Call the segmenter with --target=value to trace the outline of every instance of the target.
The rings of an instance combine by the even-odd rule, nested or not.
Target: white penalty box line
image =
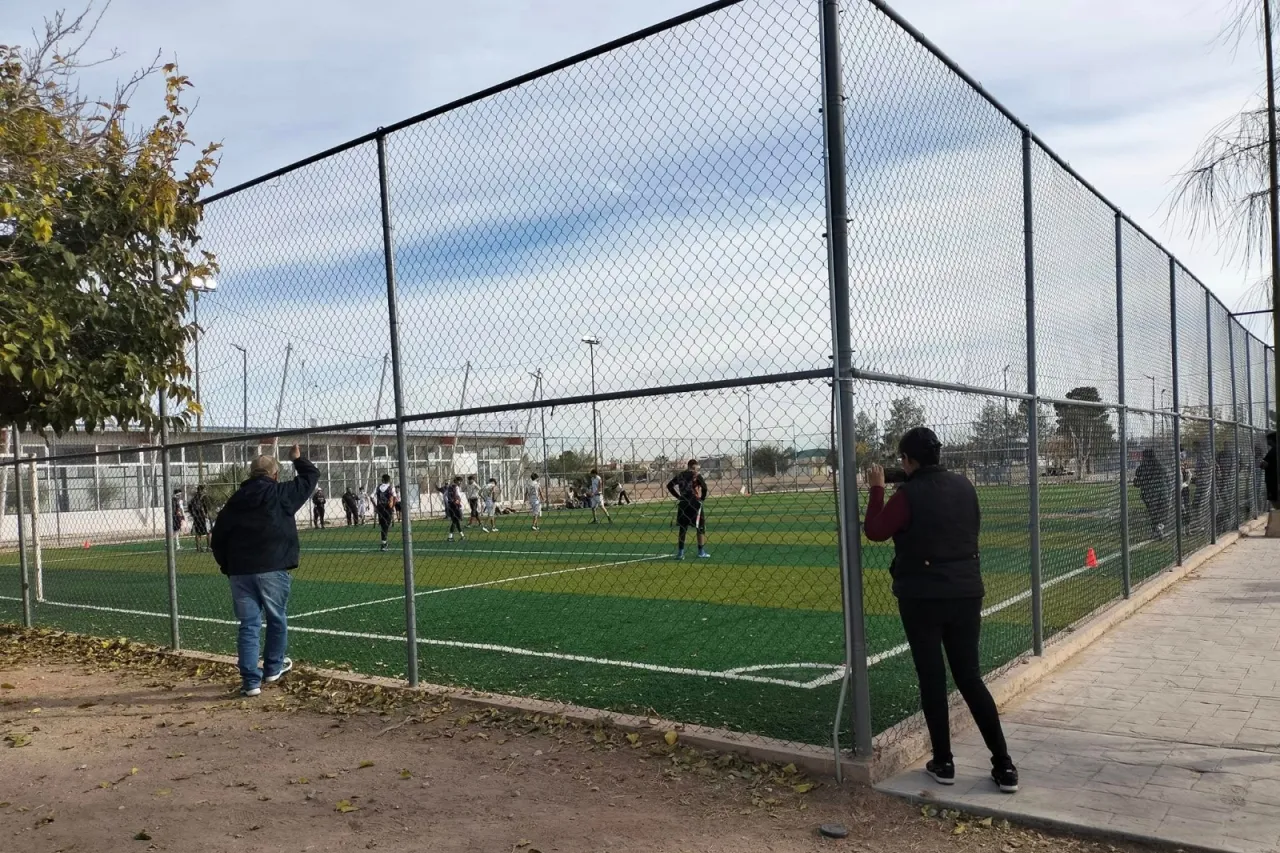
[[[522,581],[543,578],[652,561],[659,559],[669,559],[670,554],[646,555],[632,559],[543,572],[531,573],[492,580],[448,587],[416,591],[414,597],[440,594],[495,586]],[[404,594],[394,596],[310,611],[291,616],[290,621],[305,618],[363,607],[395,602],[404,600]],[[453,552],[461,554],[467,554],[475,552]]]

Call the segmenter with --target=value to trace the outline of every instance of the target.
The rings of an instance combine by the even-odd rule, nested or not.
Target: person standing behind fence
[[[388,533],[393,519],[395,506],[397,498],[395,488],[390,484],[390,474],[383,474],[381,483],[376,487],[374,499],[375,511],[380,530],[381,544],[380,549],[385,552],[388,548]]]
[[[359,493],[357,497],[357,524],[363,524],[369,515],[370,505],[369,498],[364,487],[359,487]]]
[[[706,517],[704,505],[708,494],[708,488],[705,480],[700,474],[700,462],[696,459],[690,459],[684,472],[676,474],[666,485],[667,492],[677,499],[676,524],[678,528],[678,539],[675,559],[684,560],[687,532],[690,527],[694,528],[699,558],[705,559],[711,556],[706,550]]]
[[[1002,792],[1012,793],[1018,790],[1018,773],[1009,755],[996,705],[983,680],[979,650],[982,602],[985,592],[980,570],[979,539],[981,516],[976,489],[965,476],[945,470],[940,463],[941,443],[931,429],[917,426],[903,435],[897,447],[907,479],[886,504],[884,468],[875,464],[865,473],[870,491],[863,530],[870,541],[893,540],[892,586],[919,681],[921,705],[932,744],[933,756],[925,769],[939,784],[954,785],[955,771],[950,737],[945,654],[955,683],[968,706],[991,753],[992,778]]]
[[[1210,460],[1202,441],[1197,440],[1193,442],[1194,465],[1192,505],[1191,509],[1193,526],[1207,530],[1210,522],[1208,515],[1208,498],[1212,484]]]
[[[346,526],[350,526],[356,522],[357,506],[357,496],[348,486],[341,497],[341,501],[344,509]]]
[[[481,487],[478,483],[475,475],[468,475],[465,487],[465,493],[470,512],[467,527],[475,525],[483,527],[480,512]]]
[[[325,507],[327,498],[321,488],[317,488],[312,496],[312,524],[313,528],[323,528],[325,525]]]
[[[1266,435],[1267,450],[1258,464],[1263,471],[1264,486],[1270,511],[1280,508],[1279,502],[1280,498],[1277,493],[1276,432],[1270,431]]]
[[[462,528],[463,506],[463,496],[462,477],[457,476],[445,487],[444,498],[444,510],[449,523],[449,529],[447,541],[453,541],[455,530],[461,539],[465,539],[465,533]]]
[[[319,471],[294,444],[290,453],[296,477],[290,482],[279,483],[279,464],[273,456],[261,455],[250,464],[250,476],[220,510],[211,540],[211,550],[221,571],[229,577],[235,615],[239,621],[237,646],[242,695],[259,696],[262,682],[275,683],[293,667],[287,655],[287,606],[291,588],[290,571],[299,566],[299,543],[295,514],[306,504],[319,479]],[[263,618],[266,622],[266,647],[260,647]],[[261,669],[259,665],[259,650],[263,651]]]
[[[604,502],[603,485],[603,480],[597,469],[593,468],[590,473],[589,496],[589,503],[592,513],[592,520],[590,524],[598,524],[597,510],[601,510],[611,525],[613,520]]]
[[[203,552],[201,539],[208,537],[208,498],[205,493],[203,483],[197,487],[188,504],[192,525],[192,531],[197,552]]]
[[[541,494],[538,481],[539,477],[538,473],[532,473],[526,488],[526,499],[532,518],[532,530],[538,531],[542,512],[541,507]]]
[[[498,532],[496,525],[496,518],[498,503],[500,499],[500,489],[496,479],[490,478],[483,491],[484,505],[484,517],[488,519],[488,526],[482,525],[481,529],[485,532]]]
[[[1164,538],[1172,494],[1172,486],[1153,448],[1147,448],[1142,451],[1142,460],[1135,471],[1134,482],[1148,515],[1153,534],[1158,538]]]
[[[181,489],[175,489],[172,496],[172,525],[173,529],[175,546],[176,550],[181,550],[180,536],[185,519],[183,494]]]

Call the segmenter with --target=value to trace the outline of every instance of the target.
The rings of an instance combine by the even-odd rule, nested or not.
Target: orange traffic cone
[[[1098,567],[1098,562],[1094,548],[1090,547],[1087,551],[1085,559],[1085,567],[1088,568],[1093,569]]]
[[[85,540],[83,543],[83,547],[84,549],[88,549],[92,546],[91,545],[89,540]]]

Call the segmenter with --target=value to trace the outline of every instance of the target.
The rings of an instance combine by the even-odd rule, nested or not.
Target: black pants
[[[462,533],[462,514],[461,507],[455,507],[446,508],[446,515],[450,523],[449,530],[450,535],[455,532]]]
[[[390,507],[384,508],[379,507],[376,511],[377,518],[381,533],[381,538],[384,543],[387,539],[390,526],[392,522],[392,515],[393,511]]]
[[[995,763],[1007,761],[1009,757],[995,702],[982,679],[979,656],[982,599],[977,598],[961,599],[899,599],[899,610],[918,677],[922,709],[930,735],[935,760],[952,761],[949,724],[948,689],[943,654],[944,648],[954,682],[969,708]]]

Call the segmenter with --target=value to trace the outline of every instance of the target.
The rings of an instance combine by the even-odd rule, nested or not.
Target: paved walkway
[[[999,794],[988,779],[989,763],[978,734],[971,729],[956,744],[958,781],[954,788],[940,787],[916,768],[884,782],[880,789],[980,813],[1023,817],[1208,848],[1249,853],[1280,850],[1280,542],[1249,537],[1208,562],[1016,701],[1004,714],[1011,751],[1021,773],[1022,791],[1012,796]]]

